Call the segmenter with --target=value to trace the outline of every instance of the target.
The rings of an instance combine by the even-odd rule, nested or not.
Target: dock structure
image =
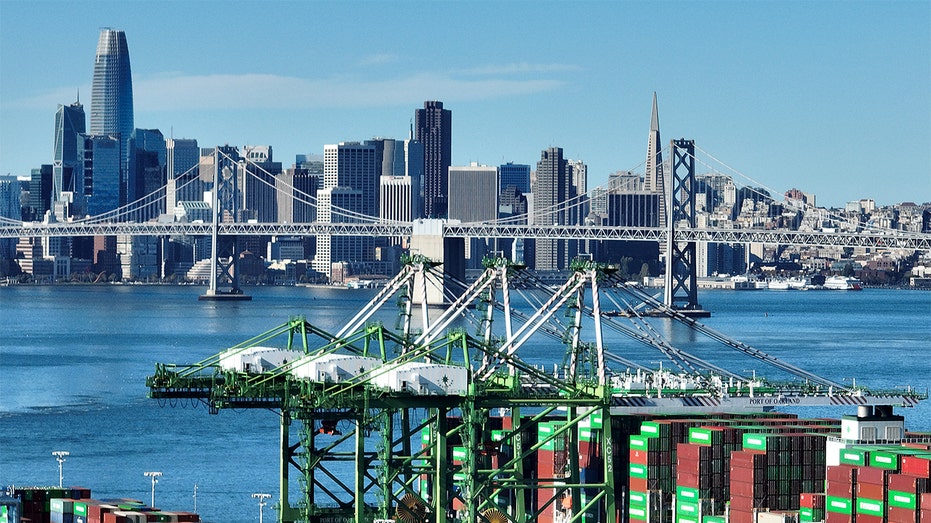
[[[422,297],[438,264],[420,255],[403,258],[403,269],[337,332],[328,332],[297,316],[265,333],[192,365],[159,364],[146,382],[152,399],[193,398],[205,402],[212,414],[228,408],[260,408],[280,411],[280,490],[277,503],[278,521],[510,522],[621,521],[628,501],[627,437],[639,431],[641,416],[648,413],[759,412],[789,405],[914,405],[926,395],[901,390],[887,394],[846,387],[788,364],[704,326],[682,312],[667,306],[667,316],[737,351],[802,379],[789,384],[776,384],[723,369],[675,347],[661,337],[637,312],[663,310],[663,304],[636,286],[620,280],[610,266],[577,259],[565,284],[544,286],[525,268],[499,258],[486,260],[484,272],[434,318]],[[602,332],[607,327],[658,352],[672,365],[654,370],[608,351]],[[548,371],[521,358],[521,350],[541,337],[558,340],[566,350]],[[400,312],[397,328],[389,328],[372,318],[394,297]],[[532,311],[522,311],[513,305],[512,294],[536,290]],[[603,299],[628,312],[621,318],[609,317],[601,312]],[[291,503],[288,484],[298,478],[303,498]],[[461,326],[470,321],[475,333]]]

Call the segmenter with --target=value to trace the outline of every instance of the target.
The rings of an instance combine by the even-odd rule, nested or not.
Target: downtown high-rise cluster
[[[663,182],[655,96],[645,179],[632,173],[613,173],[610,187],[589,198],[586,164],[565,157],[561,147],[544,148],[536,164],[452,165],[453,112],[440,101],[427,101],[415,111],[409,136],[404,139],[377,138],[363,141],[344,141],[323,146],[323,155],[297,155],[289,168],[274,159],[272,145],[201,147],[195,139],[166,137],[158,130],[134,127],[132,78],[126,33],[110,28],[101,30],[94,65],[89,124],[81,101],[59,106],[55,117],[53,161],[33,171],[27,205],[21,209],[22,219],[62,221],[113,214],[115,221],[133,208],[132,220],[211,221],[216,214],[220,220],[288,223],[357,221],[363,216],[404,223],[424,218],[480,222],[508,219],[511,223],[550,225],[581,225],[656,226],[664,222]],[[18,259],[23,270],[36,275],[50,273],[54,280],[75,272],[116,275],[124,279],[198,278],[198,263],[209,256],[209,238],[176,237],[167,241],[141,236],[101,238],[21,239],[14,252],[3,253]],[[319,281],[340,281],[348,274],[391,274],[409,244],[407,238],[348,237],[321,235],[314,238],[245,238],[244,253],[268,264],[274,260],[304,260],[306,268],[296,270]],[[541,270],[563,270],[578,254],[617,254],[619,248],[575,240],[493,240],[475,238],[465,242],[465,268],[479,268],[483,257],[494,250]]]

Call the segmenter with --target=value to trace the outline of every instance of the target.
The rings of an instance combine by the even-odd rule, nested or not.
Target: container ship
[[[200,516],[194,512],[169,511],[146,506],[142,501],[126,498],[92,500],[90,489],[79,487],[11,487],[4,489],[4,495],[0,497],[0,523],[135,523],[158,522],[200,522]]]

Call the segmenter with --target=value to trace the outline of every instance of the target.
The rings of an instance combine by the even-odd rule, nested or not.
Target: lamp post
[[[59,465],[59,488],[61,488],[63,483],[63,464],[66,460],[65,457],[70,455],[70,452],[66,451],[62,451],[53,451],[51,454],[56,457]]]
[[[151,471],[147,472],[144,472],[144,476],[151,477],[152,486],[151,487],[151,507],[155,507],[154,497],[155,493],[155,486],[159,479],[156,479],[164,474],[159,471]]]
[[[266,500],[272,496],[267,493],[254,493],[250,496],[255,499],[258,499],[259,511],[259,523],[263,523],[263,517],[264,507],[266,504]]]

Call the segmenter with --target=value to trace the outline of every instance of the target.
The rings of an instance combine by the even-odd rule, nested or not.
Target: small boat
[[[768,282],[768,289],[773,290],[787,290],[791,288],[788,281],[784,279],[773,279]]]

